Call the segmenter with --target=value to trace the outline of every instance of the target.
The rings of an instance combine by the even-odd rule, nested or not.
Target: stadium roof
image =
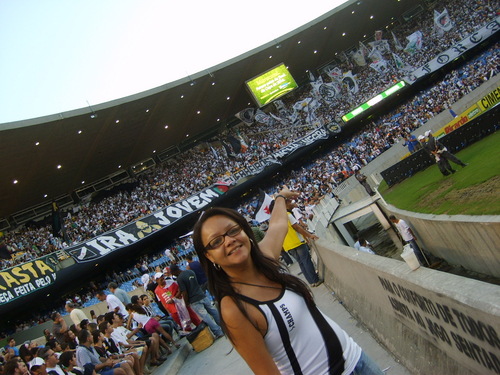
[[[363,0],[348,2],[319,18],[276,40],[231,60],[183,79],[131,96],[90,107],[39,118],[0,125],[2,145],[0,155],[2,161],[0,187],[0,218],[38,204],[45,203],[152,157],[162,151],[178,146],[182,148],[225,127],[238,112],[248,107],[256,107],[245,87],[245,81],[281,63],[285,63],[298,83],[307,81],[307,69],[314,70],[335,59],[337,53],[357,45],[359,41],[372,37],[374,32],[393,22],[403,22],[402,14],[412,10],[420,3],[408,0]],[[280,22],[276,18],[269,22]]]

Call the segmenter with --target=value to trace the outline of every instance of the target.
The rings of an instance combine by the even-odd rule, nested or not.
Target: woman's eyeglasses
[[[205,250],[212,250],[218,248],[224,244],[225,242],[225,238],[226,236],[233,237],[239,234],[242,230],[242,228],[238,225],[236,225],[231,227],[228,231],[221,235],[215,237],[205,246]]]

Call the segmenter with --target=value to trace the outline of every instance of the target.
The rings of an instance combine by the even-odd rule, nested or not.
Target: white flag
[[[450,31],[453,27],[453,23],[450,18],[447,9],[443,9],[445,10],[441,13],[440,13],[436,11],[434,13],[434,23],[437,28],[444,31]]]
[[[397,50],[403,50],[403,47],[397,38],[395,34],[391,31],[393,39],[394,46],[396,49]]]
[[[262,190],[260,189],[259,195],[259,199],[257,207],[255,211],[255,220],[261,223],[265,221],[270,219],[271,216],[270,205],[273,200],[274,199],[267,194]]]
[[[351,55],[355,63],[359,66],[364,66],[366,65],[366,61],[362,51],[360,50],[355,50]]]
[[[389,70],[388,69],[387,63],[384,59],[377,61],[370,64],[370,67],[380,73],[384,73]]]
[[[348,91],[354,94],[358,92],[359,89],[358,86],[357,82],[351,71],[346,72],[348,73],[344,73],[342,81],[347,87]]]
[[[408,41],[408,43],[405,48],[404,51],[410,54],[414,54],[416,51],[421,49],[422,47],[423,39],[423,35],[421,31],[416,31],[406,38]]]
[[[374,62],[381,61],[379,60],[384,60],[384,59],[381,53],[377,48],[373,48],[368,56]]]

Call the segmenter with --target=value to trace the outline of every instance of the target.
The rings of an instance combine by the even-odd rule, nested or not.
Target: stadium
[[[421,131],[436,118],[445,119],[431,129],[454,153],[497,131],[498,75],[498,3],[476,1],[469,13],[460,11],[467,1],[350,1],[274,41],[220,64],[159,87],[127,97],[50,116],[2,124],[3,179],[1,183],[2,276],[0,308],[5,336],[36,325],[50,324],[49,314],[55,309],[64,314],[64,303],[77,297],[84,308],[98,303],[89,285],[105,285],[110,280],[137,287],[142,274],[170,262],[162,252],[170,247],[179,263],[194,249],[187,236],[202,211],[215,204],[236,208],[250,220],[255,218],[259,188],[274,194],[277,186],[285,184],[302,190],[301,204],[317,207],[312,222],[319,225],[320,209],[328,211],[325,195],[348,207],[359,194],[359,185],[353,176],[356,169],[371,177],[372,186],[384,180],[392,186],[435,164],[421,153],[408,155],[401,147],[403,137]],[[496,369],[477,360],[471,365],[467,358],[457,359],[473,374]],[[458,114],[452,110],[473,94],[478,105]],[[464,261],[459,264],[469,270],[500,278],[500,274]],[[499,327],[498,310],[479,317],[493,329]],[[340,225],[337,231],[346,246],[355,241]],[[318,250],[317,268],[329,267],[327,258]],[[385,279],[378,275],[385,292],[398,294]],[[454,26],[440,24],[446,10]],[[433,255],[451,262],[442,249]],[[419,366],[410,361],[404,365],[413,370]],[[456,352],[444,362],[457,360]],[[26,311],[28,303],[38,311]]]

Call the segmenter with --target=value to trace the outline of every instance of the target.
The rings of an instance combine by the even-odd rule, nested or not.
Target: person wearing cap
[[[191,307],[209,327],[216,338],[220,338],[224,335],[221,327],[220,326],[220,317],[219,313],[210,300],[202,290],[197,280],[196,275],[192,270],[181,271],[178,265],[174,264],[170,267],[172,275],[177,276],[177,282],[179,286],[179,291],[183,298],[187,307]]]
[[[424,137],[428,139],[423,145],[424,150],[432,157],[434,157],[439,169],[443,175],[447,175],[452,174],[456,172],[450,164],[450,161],[463,167],[468,165],[459,159],[454,155],[448,151],[446,147],[433,136],[430,130],[426,131]]]
[[[28,363],[30,371],[36,366],[44,366],[44,370],[45,368],[45,361],[41,358],[38,355],[38,353],[41,349],[42,348],[38,349],[36,353],[32,354],[34,355],[34,358]]]
[[[155,290],[155,294],[158,299],[163,307],[168,311],[173,319],[177,325],[185,329],[183,326],[178,313],[174,298],[180,297],[179,285],[171,278],[166,279],[163,273],[155,273],[155,279],[157,283],[157,286]],[[201,323],[201,319],[191,307],[187,306],[187,310],[192,323],[197,326]]]

